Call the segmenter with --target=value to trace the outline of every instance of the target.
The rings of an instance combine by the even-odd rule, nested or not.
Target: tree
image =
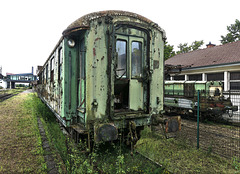
[[[176,55],[175,51],[173,51],[174,47],[174,46],[169,44],[166,42],[165,41],[164,48],[164,60],[168,60],[167,59]]]
[[[188,43],[181,44],[181,42],[178,46],[178,48],[181,50],[177,51],[177,54],[183,53],[187,53],[187,52],[196,50],[200,48],[204,43],[202,39],[201,41],[196,41],[192,42],[192,44],[188,46]]]
[[[188,46],[188,43],[183,43],[185,44],[180,43],[177,47],[181,50],[176,52],[178,53],[177,54],[183,53],[187,53],[187,52],[191,51],[191,46]]]
[[[198,49],[204,44],[203,40],[199,41],[194,41],[191,46],[191,47],[193,51]]]
[[[220,40],[222,44],[228,43],[231,42],[235,42],[240,40],[240,22],[237,18],[235,21],[235,24],[231,24],[230,26],[227,26],[228,34],[227,32],[226,36],[221,36],[222,39]]]

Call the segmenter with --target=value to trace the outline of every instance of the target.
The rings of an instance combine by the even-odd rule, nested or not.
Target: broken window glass
[[[126,77],[126,70],[127,54],[126,50],[127,42],[123,40],[118,40],[116,43],[116,51],[118,55],[117,66],[116,73],[118,77]]]
[[[131,54],[132,52],[131,65],[131,74],[133,78],[137,78],[142,77],[142,44],[143,43],[134,41],[133,43],[132,41],[132,47]]]

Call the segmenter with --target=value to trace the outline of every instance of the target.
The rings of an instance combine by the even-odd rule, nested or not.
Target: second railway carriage
[[[163,110],[164,60],[164,40],[166,39],[164,30],[155,23],[148,19],[135,13],[120,11],[103,11],[89,14],[78,19],[67,27],[64,31],[63,35],[45,63],[38,75],[39,77],[38,93],[41,98],[51,109],[59,120],[72,134],[77,140],[82,133],[90,137],[94,137],[95,141],[108,141],[117,139],[120,128],[128,131],[133,140],[137,136],[135,132],[142,127],[151,123],[151,118],[157,115]]]
[[[166,112],[175,112],[181,114],[185,114],[189,115],[197,110],[198,95],[197,92],[198,90],[200,92],[199,101],[200,112],[202,113],[202,117],[207,118],[215,119],[219,119],[224,113],[228,113],[230,117],[233,115],[233,112],[238,110],[238,106],[233,106],[230,98],[225,98],[223,95],[223,83],[218,81],[165,81],[165,96],[164,103]]]

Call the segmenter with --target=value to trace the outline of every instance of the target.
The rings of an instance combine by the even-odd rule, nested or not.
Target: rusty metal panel
[[[130,104],[130,109],[137,111],[138,110],[143,110],[144,102],[143,98],[144,90],[142,85],[136,80],[131,80],[130,87],[129,92],[130,90],[130,101],[129,106]]]
[[[100,25],[97,23],[100,21],[94,21],[91,23],[91,27],[87,35],[86,46],[87,44],[86,53],[86,115],[87,113],[86,121],[97,119],[107,119],[106,108],[107,110],[108,88],[110,88],[108,82],[108,74],[107,73],[108,67],[107,42],[106,31],[107,29],[104,24]]]
[[[150,88],[150,105],[152,114],[159,114],[160,111],[163,110],[163,106],[164,86],[163,88],[164,82],[164,63],[163,59],[164,51],[164,41],[162,34],[156,29],[151,32],[152,39],[150,43],[150,71],[151,75]],[[159,66],[154,65],[154,61],[158,61]]]

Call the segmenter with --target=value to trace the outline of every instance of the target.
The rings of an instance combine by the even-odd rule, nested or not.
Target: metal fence
[[[215,97],[215,102],[205,95],[207,91],[199,91],[199,101],[200,111],[204,111],[200,107],[209,107],[207,112],[200,112],[200,118],[205,118],[200,121],[198,125],[197,118],[197,100],[196,96],[198,96],[195,91],[192,98],[181,96],[175,94],[170,96],[169,90],[167,95],[165,91],[165,107],[170,107],[166,105],[170,103],[172,99],[172,108],[177,107],[180,112],[186,114],[182,116],[182,127],[180,135],[181,137],[187,139],[193,146],[198,147],[204,150],[209,153],[213,153],[229,158],[236,157],[240,158],[240,95],[240,91],[232,91],[224,92],[223,94],[224,99],[229,98],[231,102],[227,104],[222,102],[223,98],[219,98],[219,102]],[[222,114],[216,113],[218,115],[214,120],[212,116],[211,119],[207,119],[204,114],[209,114],[211,111],[211,106],[216,108],[218,107],[223,109],[224,105],[231,105],[238,106],[238,111],[224,110]],[[181,102],[184,101],[184,106],[187,106],[186,101],[193,109],[193,114],[189,116],[190,112],[183,112],[184,108],[181,108]],[[203,99],[204,95],[208,98]],[[199,130],[199,138],[197,136]],[[187,108],[188,111],[192,109]]]

